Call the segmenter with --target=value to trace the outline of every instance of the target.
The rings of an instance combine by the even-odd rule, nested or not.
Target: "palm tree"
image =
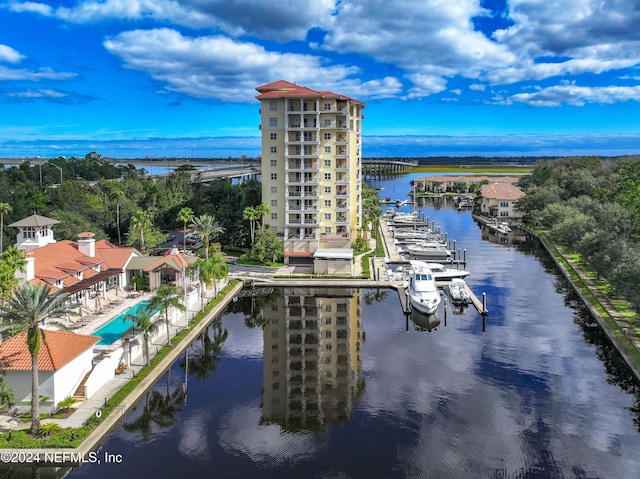
[[[131,220],[134,227],[140,230],[141,246],[141,251],[145,252],[144,234],[144,230],[150,228],[152,225],[152,219],[150,213],[146,212],[142,210],[137,210]]]
[[[263,229],[265,224],[264,217],[266,215],[270,213],[271,211],[269,207],[266,203],[262,202],[256,208],[256,210],[259,215],[261,222],[261,226],[260,224],[261,229]]]
[[[143,334],[143,353],[146,359],[146,365],[150,365],[149,348],[149,336],[158,330],[158,323],[151,320],[152,313],[146,308],[139,308],[135,314],[127,314],[124,319],[133,323],[123,334],[121,338],[130,338],[139,334]]]
[[[116,217],[118,240],[118,244],[121,245],[121,240],[120,217],[120,207],[121,203],[126,197],[124,191],[118,187],[112,188],[111,195],[110,194],[112,200],[115,200],[116,204]]]
[[[169,343],[170,337],[169,308],[174,307],[181,311],[187,310],[182,302],[182,299],[178,291],[177,287],[165,284],[161,284],[155,291],[155,295],[151,300],[147,308],[151,312],[161,308],[164,312],[165,321],[167,332],[167,344]]]
[[[208,261],[209,257],[209,243],[211,238],[216,236],[224,231],[224,229],[215,219],[213,215],[204,214],[192,219],[192,223],[190,226],[194,231],[196,233],[200,235],[204,244],[205,252],[205,256]]]
[[[4,224],[4,216],[10,212],[12,211],[12,206],[7,203],[0,203],[0,254],[3,250],[3,246]]]
[[[67,294],[59,292],[51,293],[51,288],[48,284],[35,286],[25,282],[5,304],[0,307],[6,318],[15,325],[18,331],[26,331],[26,341],[31,358],[31,377],[32,381],[31,396],[31,433],[36,434],[40,428],[39,397],[39,382],[38,355],[42,342],[46,340],[46,333],[41,327],[48,318],[61,316],[70,312],[64,303]]]
[[[243,211],[243,219],[249,220],[250,224],[250,228],[251,242],[253,244],[255,237],[255,224],[256,220],[260,218],[260,214],[257,209],[251,206],[247,206]]]
[[[186,249],[186,227],[187,223],[191,221],[193,217],[193,210],[188,207],[184,207],[178,212],[177,219],[183,222],[183,249]]]
[[[374,235],[376,242],[375,252],[378,253],[378,240],[379,232],[380,220],[382,216],[382,209],[378,207],[373,207],[368,213],[369,218],[372,223],[372,228],[375,234]]]
[[[214,284],[214,293],[216,297],[218,294],[218,281],[224,278],[228,275],[229,271],[229,267],[223,255],[217,254],[209,259],[211,277],[212,277]]]

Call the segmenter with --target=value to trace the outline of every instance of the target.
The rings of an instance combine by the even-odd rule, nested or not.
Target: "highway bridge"
[[[231,166],[216,168],[202,168],[189,172],[191,176],[192,181],[207,182],[220,178],[231,178],[239,181],[243,181],[247,179],[259,179],[261,172],[261,165],[250,164],[252,165]],[[400,173],[406,170],[414,168],[418,165],[418,161],[400,158],[366,158],[362,160],[363,166],[363,179],[373,179],[394,174]],[[162,174],[154,176],[166,176],[166,174]]]

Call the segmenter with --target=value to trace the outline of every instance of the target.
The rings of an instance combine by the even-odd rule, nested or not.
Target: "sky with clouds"
[[[519,0],[302,0],[293,3],[256,0],[87,0],[32,1],[0,0],[0,156],[32,156],[83,155],[93,149],[109,157],[146,156],[157,157],[259,155],[259,122],[256,86],[281,79],[350,96],[365,102],[363,156],[502,155],[628,154],[640,151],[640,0],[565,0],[558,2]]]

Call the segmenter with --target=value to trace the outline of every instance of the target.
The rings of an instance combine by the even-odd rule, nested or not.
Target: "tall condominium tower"
[[[262,139],[262,198],[272,211],[265,222],[284,239],[285,260],[289,264],[313,264],[313,255],[319,249],[334,249],[349,248],[362,221],[361,191],[362,171],[361,137],[364,103],[346,96],[326,91],[317,91],[285,81],[278,81],[255,88],[259,91]]]

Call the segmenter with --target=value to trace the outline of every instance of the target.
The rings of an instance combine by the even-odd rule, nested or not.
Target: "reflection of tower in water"
[[[265,314],[270,317],[264,332],[263,421],[280,423],[287,430],[313,429],[345,420],[350,416],[353,405],[362,392],[363,382],[361,367],[361,345],[364,339],[360,312],[361,300],[359,289],[286,288],[283,296]]]

